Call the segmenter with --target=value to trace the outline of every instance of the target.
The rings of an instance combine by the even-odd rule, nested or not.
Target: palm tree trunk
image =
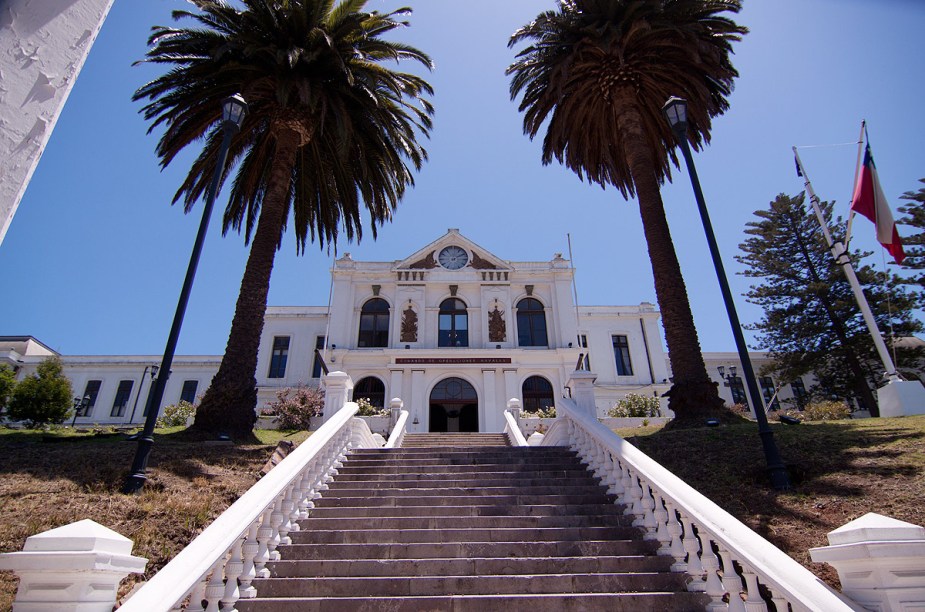
[[[674,382],[669,392],[669,407],[676,415],[676,421],[703,422],[703,417],[716,415],[723,402],[718,394],[717,385],[707,374],[684,282],[666,218],[655,170],[655,163],[644,131],[642,118],[635,106],[635,94],[625,89],[615,100],[615,105],[622,143],[636,190],[654,279],[657,300],[661,314]]]
[[[242,280],[226,350],[219,369],[197,410],[193,429],[207,434],[226,433],[236,440],[246,440],[253,437],[252,429],[256,420],[257,391],[255,378],[259,345],[263,328],[271,275],[283,225],[287,214],[292,170],[300,141],[300,134],[287,126],[277,130],[277,140],[272,172],[269,178],[266,196],[261,204],[258,222]]]

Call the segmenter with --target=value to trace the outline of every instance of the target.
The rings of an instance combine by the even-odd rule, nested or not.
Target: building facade
[[[651,303],[634,306],[575,306],[573,287],[574,269],[559,253],[547,261],[529,262],[505,260],[452,230],[398,262],[355,262],[348,253],[333,263],[330,307],[268,307],[259,353],[257,379],[260,406],[274,399],[281,388],[320,384],[323,367],[348,373],[354,382],[353,398],[367,397],[376,405],[387,405],[392,398],[400,398],[411,415],[411,431],[501,431],[508,399],[518,398],[528,410],[555,406],[557,398],[569,395],[568,376],[578,368],[595,373],[595,400],[600,416],[628,393],[660,395],[668,389],[669,370],[660,337],[659,314]],[[61,356],[76,396],[90,398],[78,412],[77,423],[140,423],[158,356]],[[165,392],[164,404],[195,400],[206,389],[220,362],[219,356],[177,356]],[[0,360],[17,368],[19,377],[25,376],[54,351],[27,337],[0,354]]]

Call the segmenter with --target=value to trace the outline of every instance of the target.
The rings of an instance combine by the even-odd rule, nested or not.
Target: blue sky
[[[157,74],[157,67],[131,65],[143,56],[150,25],[170,23],[170,10],[190,6],[181,0],[117,0],[66,106],[0,250],[0,335],[32,335],[65,354],[159,354],[163,349],[200,216],[199,205],[191,216],[168,204],[196,150],[160,172],[154,153],[155,141],[130,98],[135,89]],[[416,9],[402,38],[432,55],[437,68],[428,78],[435,87],[436,126],[428,146],[431,159],[375,243],[368,232],[361,245],[342,243],[338,248],[361,260],[400,260],[453,227],[504,259],[545,260],[567,250],[566,233],[571,234],[581,304],[591,305],[656,302],[636,201],[625,201],[617,190],[589,186],[560,166],[541,166],[539,144],[522,136],[521,119],[509,97],[504,70],[515,54],[505,46],[511,32],[554,3],[550,0],[469,0],[465,3],[370,0],[369,8],[385,10],[409,3]],[[741,74],[727,114],[715,120],[712,145],[694,157],[742,321],[755,322],[761,314],[741,297],[749,285],[734,261],[746,222],[779,193],[798,194],[803,182],[795,176],[791,146],[856,142],[861,120],[867,119],[881,181],[895,208],[899,194],[916,189],[925,173],[922,60],[925,56],[925,4],[916,0],[753,0],[737,18],[752,31],[737,47],[734,61]],[[219,354],[223,352],[247,252],[239,235],[221,236],[220,193],[178,347],[180,354]],[[662,192],[704,351],[735,350],[685,169]],[[276,260],[269,300],[270,305],[325,305],[332,257],[313,246],[300,258],[290,235]],[[808,149],[801,154],[819,195],[847,211],[857,149],[850,147]],[[866,221],[858,220],[855,245],[881,252]]]

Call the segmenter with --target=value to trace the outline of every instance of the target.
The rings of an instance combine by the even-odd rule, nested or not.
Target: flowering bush
[[[195,415],[196,407],[189,402],[181,400],[179,403],[165,407],[161,416],[157,419],[156,426],[161,428],[170,427],[185,426],[189,418]]]
[[[539,418],[556,418],[557,416],[555,406],[546,406],[539,409],[534,413],[526,413],[531,416],[535,416]]]
[[[820,401],[807,404],[802,413],[803,418],[808,421],[818,421],[837,420],[850,418],[851,412],[850,408],[844,402],[836,401]]]
[[[359,408],[357,416],[364,416],[368,417],[381,416],[388,416],[391,411],[387,408],[380,408],[373,405],[368,398],[358,398],[354,400],[357,404]]]
[[[651,417],[660,416],[660,403],[658,398],[639,395],[630,393],[620,400],[607,412],[610,417]]]
[[[317,387],[299,386],[281,389],[277,393],[277,399],[262,410],[262,414],[277,417],[280,429],[291,430],[310,430],[310,418],[321,416],[323,411],[324,401],[324,393]]]

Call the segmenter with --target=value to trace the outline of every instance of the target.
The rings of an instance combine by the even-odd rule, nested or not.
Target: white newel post
[[[330,372],[330,373],[324,377],[325,393],[325,402],[323,412],[323,421],[326,422],[338,411],[345,406],[348,400],[349,393],[353,388],[353,381],[349,375],[340,371]]]
[[[519,426],[520,423],[521,409],[521,402],[519,398],[511,397],[507,402],[507,408],[510,412]]]
[[[881,417],[891,417],[920,415],[925,414],[925,387],[918,381],[892,381],[877,390],[878,402]]]
[[[597,375],[590,372],[576,370],[570,376],[567,385],[571,390],[571,398],[582,412],[596,419],[597,414],[594,391],[594,383]]]
[[[20,582],[13,608],[14,612],[46,611],[51,612],[110,612],[115,604],[120,581],[129,574],[143,572],[148,559],[131,556],[133,542],[118,533],[87,519],[32,536],[27,539],[22,552],[0,554],[0,570],[11,570],[19,576]]]
[[[390,424],[389,426],[390,432],[397,422],[404,405],[403,401],[399,398],[393,398],[390,402]]]
[[[868,609],[883,612],[925,610],[925,528],[873,513],[869,513],[827,534],[830,546],[810,550],[812,561],[829,563],[837,570],[844,594]]]

